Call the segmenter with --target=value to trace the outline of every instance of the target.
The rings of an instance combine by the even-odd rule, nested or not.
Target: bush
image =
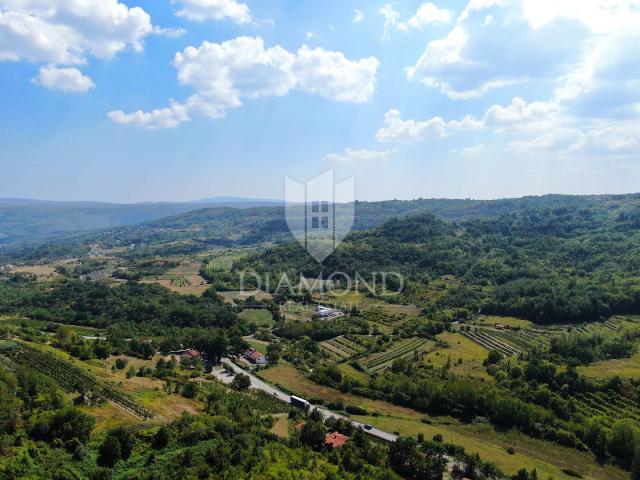
[[[567,469],[569,468],[561,470],[567,475],[576,478],[583,478],[583,476],[579,473],[571,469]]]
[[[353,405],[348,405],[345,409],[347,413],[355,415],[368,415],[368,411],[365,409],[359,406]]]
[[[512,447],[508,447],[506,450],[508,454],[513,455],[515,454],[515,449]]]
[[[115,363],[116,368],[120,370],[122,370],[127,366],[128,362],[129,361],[125,358],[118,358]]]
[[[247,390],[251,385],[251,381],[249,376],[241,373],[238,373],[234,378],[230,385],[235,389],[240,391]]]

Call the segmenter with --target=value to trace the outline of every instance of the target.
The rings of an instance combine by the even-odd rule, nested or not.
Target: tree
[[[319,451],[324,448],[326,434],[326,430],[322,422],[309,419],[302,428],[300,432],[300,438],[301,442],[316,451]]]
[[[636,447],[638,435],[633,422],[625,419],[615,422],[611,429],[611,432],[608,444],[608,451],[615,457],[626,465],[630,465],[636,452]]]
[[[123,427],[119,427],[108,432],[103,442],[99,448],[97,461],[98,465],[111,468],[120,460],[127,460],[130,456],[133,449],[134,440],[133,435],[130,429]]]
[[[232,382],[231,381],[231,385],[234,389],[242,391],[243,390],[247,390],[251,385],[251,381],[249,376],[242,373],[237,373]]]
[[[194,399],[197,395],[199,390],[198,385],[195,381],[190,381],[183,387],[182,392],[182,397]]]
[[[170,440],[170,431],[166,426],[162,426],[155,435],[152,441],[152,446],[157,449],[161,449],[166,447]]]
[[[112,468],[122,457],[120,443],[116,437],[111,435],[108,435],[100,446],[99,448],[97,462],[99,466]]]
[[[272,341],[267,347],[267,358],[270,365],[276,365],[279,361],[281,357],[282,353],[282,345],[278,342]]]

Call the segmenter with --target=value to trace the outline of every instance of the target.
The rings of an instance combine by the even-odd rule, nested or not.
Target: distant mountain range
[[[235,197],[214,197],[188,202],[152,202],[125,204],[83,201],[55,201],[13,198],[0,198],[0,245],[51,238],[63,235],[147,222],[197,209],[221,207],[238,208],[251,208],[263,206],[274,206],[282,203],[277,200]]]
[[[284,205],[272,200],[266,200],[266,205],[253,206],[254,199],[240,199],[236,204],[230,198],[206,199],[219,203],[182,203],[121,205],[103,204],[78,206],[74,204],[22,207],[0,205],[0,229],[5,235],[0,244],[0,262],[82,255],[95,243],[108,247],[136,245],[139,254],[155,255],[196,253],[218,247],[265,245],[293,240],[286,225]],[[640,194],[622,195],[597,195],[587,196],[555,195],[484,201],[464,199],[420,199],[408,201],[393,200],[374,202],[355,202],[355,219],[353,231],[373,229],[393,218],[402,218],[430,213],[444,220],[456,222],[472,219],[511,216],[517,213],[536,216],[550,211],[568,216],[584,210],[630,215],[631,221],[640,221]]]

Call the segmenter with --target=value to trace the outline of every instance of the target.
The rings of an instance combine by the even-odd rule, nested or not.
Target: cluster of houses
[[[313,317],[321,319],[329,320],[337,318],[344,316],[343,312],[339,310],[321,305],[318,305],[315,313]]]

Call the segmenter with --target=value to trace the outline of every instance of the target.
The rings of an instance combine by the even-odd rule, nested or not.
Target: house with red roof
[[[243,357],[251,363],[258,365],[267,365],[267,357],[252,347],[244,352]]]
[[[325,435],[325,444],[330,446],[333,448],[340,448],[344,446],[350,439],[350,437],[342,434],[338,432],[333,432]]]

